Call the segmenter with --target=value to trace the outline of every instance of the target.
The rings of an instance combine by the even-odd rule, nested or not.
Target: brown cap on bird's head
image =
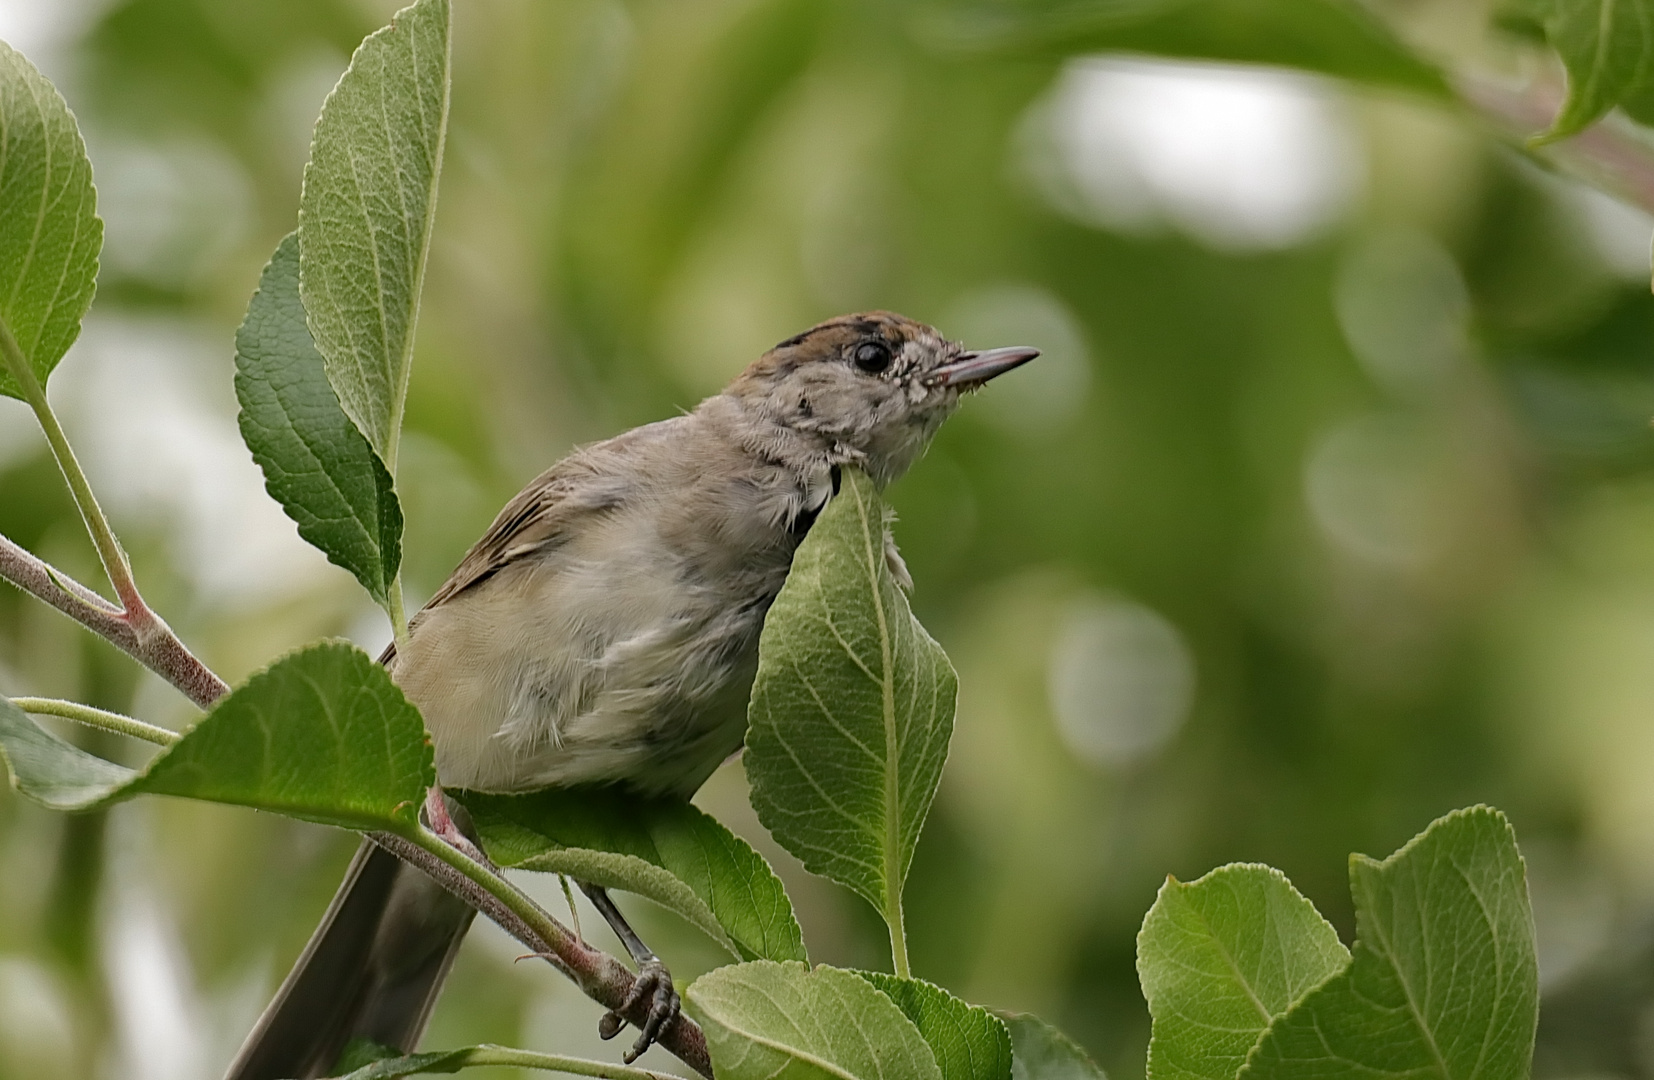
[[[817,434],[851,451],[881,484],[901,474],[957,405],[959,396],[1038,356],[1036,348],[1014,347],[974,352],[946,339],[936,329],[890,311],[875,311],[835,317],[776,345],[738,376],[725,391],[796,432]]]
[[[929,384],[973,388],[1040,355],[1036,348],[1014,347],[973,353],[946,339],[934,328],[894,312],[881,310],[837,316],[777,344],[749,368],[745,375],[776,374],[802,363],[835,359],[850,363],[864,373],[895,379],[916,375]]]

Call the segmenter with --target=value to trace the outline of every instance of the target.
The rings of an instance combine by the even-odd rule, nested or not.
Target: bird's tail
[[[328,1076],[347,1044],[361,1038],[411,1053],[424,1030],[441,986],[476,911],[423,874],[365,838],[319,927],[229,1068],[226,1080],[300,1080]]]

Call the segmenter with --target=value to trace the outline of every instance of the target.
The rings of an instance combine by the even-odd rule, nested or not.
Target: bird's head
[[[813,434],[849,452],[881,487],[902,474],[921,454],[932,435],[957,406],[961,395],[1038,356],[1036,348],[1014,347],[975,352],[942,337],[935,329],[894,313],[877,311],[836,317],[778,344],[743,372],[726,390],[771,421],[798,432]]]

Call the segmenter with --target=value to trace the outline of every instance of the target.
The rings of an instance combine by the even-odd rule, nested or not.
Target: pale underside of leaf
[[[312,334],[342,407],[387,466],[393,469],[434,214],[449,111],[449,0],[419,0],[359,46],[349,69],[326,101],[313,138],[300,204],[301,291]]]
[[[872,902],[897,929],[900,890],[945,760],[957,682],[944,653],[915,620],[885,561],[885,510],[870,480],[847,469],[840,490],[817,521],[795,557],[791,575],[766,620],[750,710],[747,768],[761,821],[810,869],[847,885]]]
[[[566,874],[580,881],[640,894],[678,913],[740,959],[804,960],[805,954],[801,933],[781,881],[758,853],[709,815],[685,801],[637,796],[611,787],[548,790],[519,796],[456,792],[472,815],[487,851],[500,865]]]
[[[646,897],[679,914],[709,936],[738,960],[745,958],[743,952],[718,921],[711,908],[700,899],[689,886],[667,871],[634,856],[579,849],[558,849],[532,858],[519,865],[520,869],[563,873],[576,880],[609,888],[625,890]]]
[[[1266,866],[1235,864],[1216,870],[1189,885],[1167,879],[1138,936],[1138,969],[1153,1020],[1148,1073],[1156,1080],[1231,1080],[1266,1027],[1313,988],[1343,970],[1350,960],[1335,931],[1277,870]]]
[[[916,1027],[887,996],[853,973],[822,967],[812,971],[803,964],[762,961],[716,969],[696,980],[686,992],[686,1004],[706,1031],[715,1071],[721,1080],[758,1080],[783,1076],[791,1080],[826,1077],[836,1080],[942,1080],[934,1055]]]

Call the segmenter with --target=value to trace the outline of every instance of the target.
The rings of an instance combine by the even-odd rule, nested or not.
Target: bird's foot
[[[434,784],[427,792],[424,809],[429,826],[436,835],[478,863],[493,868],[492,864],[481,850],[457,825],[450,814],[442,788]]]
[[[604,1015],[599,1022],[599,1035],[606,1040],[615,1038],[627,1022],[623,1014],[631,1012],[639,1002],[647,1000],[649,1005],[647,1018],[633,1047],[623,1055],[623,1061],[629,1065],[645,1052],[655,1041],[675,1024],[681,1012],[681,1001],[674,987],[672,977],[666,966],[656,958],[641,964],[635,981],[620,1008]]]

